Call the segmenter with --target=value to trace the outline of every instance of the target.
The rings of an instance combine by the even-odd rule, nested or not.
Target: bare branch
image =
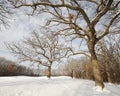
[[[104,33],[97,38],[97,42],[98,41],[108,34],[109,32],[109,30],[111,26],[118,16],[120,16],[120,12],[118,12],[110,21],[107,27],[106,28]]]
[[[93,3],[97,4],[96,5],[100,4],[96,1],[98,0],[77,0],[80,1],[87,1]]]
[[[70,9],[73,10],[80,11],[80,12],[88,25],[90,28],[90,22],[89,18],[86,13],[81,7],[69,5],[70,4],[64,4],[66,3],[62,4],[54,4],[46,2],[39,2],[31,4],[27,4],[22,2],[22,4],[18,5],[13,4],[15,8],[18,8],[24,6],[34,7],[42,5],[45,6],[49,6],[55,8],[65,7]]]
[[[80,55],[81,54],[86,56],[90,58],[91,58],[91,55],[89,53],[82,51],[78,51],[80,52],[71,52],[73,53],[69,55],[69,57],[72,56],[76,55]]]
[[[93,19],[91,24],[94,26],[96,25],[102,16],[106,14],[109,10],[109,8],[110,8],[113,1],[114,0],[109,0],[106,6],[98,13],[94,19]]]
[[[119,0],[116,4],[116,5],[113,6],[109,9],[111,10],[115,10],[118,6],[120,3],[120,2]]]

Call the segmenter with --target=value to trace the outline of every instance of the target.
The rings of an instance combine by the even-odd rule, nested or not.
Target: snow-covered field
[[[103,91],[99,90],[94,87],[94,82],[92,81],[77,79],[73,79],[69,77],[53,77],[50,79],[49,79],[45,77],[29,77],[19,76],[17,77],[0,77],[0,96],[120,96],[120,85],[109,84],[107,83],[104,85],[106,86],[104,90]]]

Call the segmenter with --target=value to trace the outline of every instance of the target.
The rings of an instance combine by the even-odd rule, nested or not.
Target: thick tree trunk
[[[51,66],[52,65],[48,66],[48,70],[47,77],[50,78],[51,76]]]
[[[95,45],[94,43],[90,41],[89,43],[88,41],[88,48],[91,55],[91,60],[93,69],[93,73],[95,82],[95,86],[102,86],[100,87],[104,88],[104,85],[102,76],[100,71],[100,67],[98,62],[96,54],[94,49]]]
[[[98,62],[96,58],[94,58],[92,59],[93,73],[95,81],[95,86],[102,86],[100,87],[104,88],[103,79],[101,74],[100,69]]]

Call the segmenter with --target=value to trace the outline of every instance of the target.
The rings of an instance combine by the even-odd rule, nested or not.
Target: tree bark
[[[109,66],[107,61],[105,61],[105,68],[107,76],[107,79],[109,83],[112,83],[110,71]]]
[[[86,63],[85,65],[85,70],[86,70],[85,74],[85,78],[89,80],[90,80],[90,77],[88,73],[89,71],[88,65]]]
[[[48,72],[47,77],[50,78],[51,76],[51,66],[52,65],[48,66]]]
[[[91,60],[93,69],[93,73],[95,82],[95,86],[102,86],[100,87],[104,88],[104,85],[102,76],[100,71],[100,67],[98,61],[94,48],[95,48],[95,46],[94,42],[90,41],[86,44],[88,44],[88,48],[91,55]]]

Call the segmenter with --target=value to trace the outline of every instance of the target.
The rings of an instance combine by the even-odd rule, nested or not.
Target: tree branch
[[[28,6],[33,8],[34,7],[42,5],[45,6],[49,6],[55,8],[65,7],[73,10],[80,11],[80,12],[88,25],[90,28],[90,22],[89,18],[86,13],[81,7],[69,5],[70,4],[64,4],[66,3],[62,4],[54,4],[46,2],[36,2],[38,3],[28,4],[23,3],[19,5],[17,5],[13,4],[15,8],[18,8],[24,6]]]
[[[109,30],[111,26],[118,16],[120,16],[120,12],[118,12],[110,21],[107,27],[106,28],[104,33],[97,38],[97,42],[98,41],[103,38],[103,37],[109,33]]]
[[[109,0],[108,3],[105,8],[102,8],[104,9],[100,11],[92,21],[91,23],[93,27],[94,26],[95,26],[103,15],[107,13],[110,8],[111,4],[112,6],[113,0]]]

